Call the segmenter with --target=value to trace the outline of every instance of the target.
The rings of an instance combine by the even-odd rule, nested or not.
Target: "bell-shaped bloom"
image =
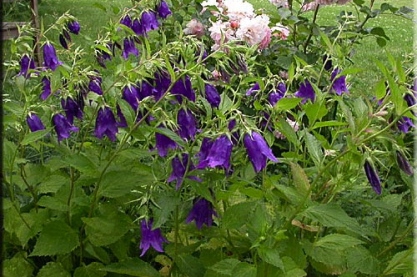
[[[142,13],[140,21],[142,29],[145,34],[150,31],[153,30],[155,30],[159,28],[159,23],[157,19],[156,14],[154,11],[149,10]]]
[[[158,151],[158,153],[160,157],[166,157],[169,149],[174,149],[178,148],[178,147],[177,143],[165,135],[157,132],[155,133],[156,143],[156,147]],[[165,128],[162,125],[157,128]]]
[[[373,189],[378,195],[381,194],[381,183],[380,179],[376,170],[371,164],[368,160],[366,160],[364,165],[364,169],[368,180],[370,184]]]
[[[189,165],[189,158],[188,154],[183,153],[185,154],[182,154],[182,159],[178,156],[175,157],[172,161],[172,172],[167,181],[167,182],[171,182],[176,181],[176,189],[178,190],[182,184],[184,178],[186,174],[186,172],[189,172],[195,169],[195,167],[191,161]],[[195,176],[188,176],[188,178],[199,182],[201,181],[201,179]]]
[[[59,142],[64,139],[66,139],[70,137],[70,132],[78,132],[78,127],[73,126],[64,115],[60,114],[54,114],[52,118],[53,125],[56,132],[58,136],[58,142]]]
[[[179,103],[182,103],[182,96],[183,96],[189,99],[190,101],[194,102],[196,98],[195,93],[195,92],[192,88],[191,81],[189,77],[190,76],[185,76],[185,77],[177,81],[173,86],[171,92],[174,96],[175,94]]]
[[[196,119],[192,112],[188,110],[186,110],[182,109],[178,111],[177,119],[178,127],[179,127],[178,132],[179,136],[185,140],[193,140],[197,131],[196,124]]]
[[[36,114],[32,113],[31,113],[27,115],[26,120],[27,123],[31,132],[35,132],[41,130],[45,130],[45,127],[41,120]]]
[[[154,221],[150,220],[148,221],[144,219],[144,220],[141,221],[141,238],[140,245],[139,247],[142,251],[140,256],[143,256],[148,250],[151,246],[157,251],[162,253],[164,251],[162,246],[164,242],[168,242],[163,236],[161,232],[160,228],[153,229],[152,225]]]
[[[133,37],[128,37],[130,38],[125,38],[123,44],[123,50],[122,55],[124,59],[128,59],[128,56],[131,54],[135,56],[139,56],[139,52],[135,45],[135,41]]]
[[[303,104],[307,102],[307,100],[311,100],[313,103],[315,100],[315,92],[311,84],[308,80],[305,80],[305,81],[301,83],[298,91],[294,94],[296,97],[304,99],[302,101]]]
[[[45,66],[53,71],[55,71],[59,65],[63,64],[62,63],[58,58],[54,46],[48,42],[44,44],[43,48],[44,66]]]
[[[59,37],[59,41],[62,47],[66,49],[68,49],[68,46],[67,41],[66,41],[64,36],[62,35],[64,34],[60,34]]]
[[[140,20],[136,18],[136,19],[133,20],[131,24],[131,28],[134,32],[136,35],[140,36],[145,35],[145,31]]]
[[[139,99],[140,100],[142,100],[147,97],[153,96],[158,93],[157,91],[148,81],[144,80],[139,84],[137,84],[137,91]]]
[[[169,74],[168,74],[165,72],[156,72],[155,75],[155,88],[156,92],[154,96],[155,96],[155,100],[158,101],[164,94],[167,90],[171,84],[171,80]]]
[[[71,37],[69,33],[66,29],[63,29],[62,31],[62,35],[63,35],[65,39],[71,42],[71,40],[72,42]]]
[[[220,104],[221,100],[220,94],[218,92],[215,86],[209,84],[205,84],[205,97],[212,107],[214,107],[218,108]]]
[[[115,141],[116,139],[116,135],[118,132],[118,124],[112,111],[110,107],[105,106],[99,109],[98,114],[96,119],[95,132],[95,136],[100,139],[102,139],[105,134],[111,141]]]
[[[222,135],[214,141],[203,140],[200,150],[200,152],[198,155],[200,158],[199,164],[197,166],[198,169],[203,169],[208,167],[213,168],[220,167],[226,170],[230,170],[230,162],[233,145],[229,138],[225,135]]]
[[[349,92],[346,85],[346,76],[341,76],[337,78],[335,77],[342,71],[336,68],[332,73],[331,75],[332,87],[332,91],[333,91],[338,95],[340,95],[344,93],[344,92],[349,93]]]
[[[125,101],[129,103],[129,104],[136,113],[139,106],[139,99],[137,87],[132,85],[128,85],[123,88],[122,97]]]
[[[117,126],[121,128],[124,128],[128,127],[127,121],[124,115],[121,110],[120,106],[118,104],[116,108],[117,112],[117,115],[119,119]]]
[[[190,223],[194,220],[198,229],[201,229],[204,223],[208,227],[212,226],[213,220],[213,216],[217,216],[217,214],[213,207],[212,203],[204,198],[198,198],[194,203],[194,204],[186,219],[186,223]]]
[[[105,62],[106,60],[110,60],[112,59],[110,54],[107,52],[101,49],[96,48],[96,52],[95,50],[96,55],[96,59],[99,64],[104,68],[106,68]],[[107,47],[110,51],[112,46],[112,45],[107,45]]]
[[[260,90],[260,86],[259,83],[255,83],[251,88],[246,91],[246,96],[250,96],[251,95],[255,92],[259,91]]]
[[[410,128],[415,127],[415,126],[412,120],[408,117],[403,117],[397,122],[397,126],[399,130],[403,133],[408,133],[410,129]]]
[[[281,82],[280,82],[277,87],[276,91],[269,94],[268,99],[269,103],[273,106],[275,106],[275,105],[278,101],[284,97],[287,90],[285,83]]]
[[[103,95],[103,92],[101,87],[102,79],[100,77],[96,77],[94,76],[90,78],[89,87],[88,85],[89,90],[99,95]]]
[[[172,13],[168,5],[165,0],[162,0],[160,3],[160,4],[157,9],[158,15],[160,17],[164,19],[166,19],[169,15],[173,14]]]
[[[129,15],[125,15],[120,21],[120,23],[130,28],[132,27],[132,20],[130,16]]]
[[[80,31],[80,25],[78,21],[73,20],[73,21],[68,22],[67,25],[69,31],[74,34],[78,35]]]
[[[73,124],[74,120],[74,117],[78,117],[76,118],[81,119],[83,118],[83,113],[82,108],[77,101],[70,97],[69,97],[65,99],[62,98],[61,101],[61,105],[63,109],[70,124]]]
[[[29,70],[34,69],[35,69],[35,63],[33,59],[27,55],[23,55],[20,61],[20,71],[18,74],[18,76],[25,76],[23,77],[28,78],[30,77]]]
[[[396,158],[398,165],[402,171],[408,175],[413,175],[413,169],[412,167],[403,153],[397,150],[396,153]]]
[[[256,173],[258,173],[266,167],[267,158],[274,162],[278,162],[278,160],[273,154],[271,149],[268,145],[264,139],[260,134],[256,132],[252,132],[251,136],[248,133],[244,135],[244,140],[243,138],[244,145],[246,149],[250,160],[253,166]]]
[[[45,76],[45,77],[42,78],[42,82],[43,84],[42,88],[42,92],[40,96],[40,97],[42,100],[46,100],[51,94],[52,92],[51,87],[51,83],[49,78]]]

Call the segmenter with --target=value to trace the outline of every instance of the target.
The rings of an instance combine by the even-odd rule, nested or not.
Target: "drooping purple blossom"
[[[398,165],[402,171],[408,175],[413,175],[413,167],[412,167],[403,153],[397,150],[396,153],[396,158]]]
[[[80,107],[79,103],[72,98],[70,97],[65,98],[67,99],[62,98],[61,101],[61,105],[63,109],[70,124],[73,124],[74,120],[74,117],[76,117],[81,120],[83,118],[83,114],[82,107]]]
[[[118,124],[112,111],[110,107],[105,106],[99,109],[98,114],[96,119],[95,130],[95,136],[100,139],[102,139],[105,134],[111,141],[115,141],[116,139],[116,135],[118,132]]]
[[[133,85],[128,85],[123,88],[122,97],[125,101],[129,103],[129,104],[135,112],[137,112],[139,105],[139,97],[137,87]]]
[[[45,127],[38,115],[37,115],[33,113],[29,113],[26,118],[26,121],[28,125],[31,132],[35,132],[41,130],[45,130]]]
[[[193,140],[197,131],[196,123],[196,119],[195,117],[190,110],[186,110],[182,109],[178,111],[177,119],[178,127],[179,127],[178,132],[179,136],[185,140]]]
[[[58,67],[58,66],[63,64],[58,58],[54,46],[48,42],[44,44],[43,48],[44,66],[45,66],[53,71],[55,71]]]
[[[208,227],[212,226],[213,222],[213,216],[217,216],[217,214],[213,207],[212,203],[204,198],[198,198],[194,203],[193,207],[189,213],[186,219],[186,223],[190,223],[194,220],[198,229],[201,229],[204,223]]]
[[[145,80],[138,84],[137,85],[137,91],[139,100],[142,100],[147,97],[153,96],[159,92],[150,84],[150,83]]]
[[[167,156],[169,148],[170,149],[175,149],[179,147],[175,141],[165,135],[158,132],[155,132],[156,144],[156,146],[158,153],[160,157],[164,157]],[[161,126],[157,127],[160,129],[165,128],[165,127],[161,125]]]
[[[195,92],[192,88],[191,80],[190,80],[189,76],[185,76],[185,77],[177,81],[176,82],[173,86],[171,92],[174,95],[176,95],[177,101],[182,104],[182,96],[183,96],[189,99],[190,101],[195,102],[196,97]]]
[[[247,133],[244,136],[243,142],[248,154],[250,160],[253,166],[256,173],[258,173],[266,167],[267,158],[274,162],[278,162],[278,160],[273,154],[271,149],[268,145],[264,139],[260,134],[253,131],[251,135]]]
[[[148,250],[151,246],[157,251],[162,253],[163,252],[164,252],[162,245],[164,242],[168,242],[163,236],[161,232],[160,228],[153,229],[152,224],[153,226],[153,221],[152,219],[148,221],[144,219],[144,220],[141,221],[141,238],[140,245],[139,247],[142,251],[140,256],[142,257]]]
[[[212,107],[214,107],[218,108],[220,104],[221,100],[220,94],[218,92],[215,86],[214,86],[210,84],[205,84],[205,97]]]
[[[173,14],[172,13],[168,5],[165,0],[162,0],[160,3],[160,4],[157,9],[158,15],[160,17],[164,19],[166,19],[169,15]]]
[[[255,83],[253,86],[246,91],[246,96],[250,96],[251,95],[255,92],[258,92],[260,90],[260,86],[259,83]]]
[[[60,34],[59,37],[59,41],[62,47],[66,49],[68,49],[68,46],[67,41],[66,41],[64,36],[62,35],[64,34]]]
[[[302,102],[303,104],[307,102],[307,100],[311,100],[313,103],[315,100],[315,92],[310,82],[306,79],[301,83],[298,91],[294,94],[295,96],[303,99]]]
[[[226,170],[230,170],[230,162],[233,145],[229,138],[225,135],[222,135],[212,142],[204,141],[204,139],[200,149],[200,153],[198,155],[200,158],[199,164],[197,166],[198,169],[203,169],[208,167],[213,168],[220,167]]]
[[[145,31],[140,20],[136,18],[136,19],[133,20],[131,24],[131,29],[133,30],[136,35],[141,36],[145,35]]]
[[[281,82],[280,82],[277,87],[276,91],[269,94],[268,99],[269,103],[273,106],[275,106],[275,105],[278,101],[284,97],[287,89],[285,83]]]
[[[370,184],[373,189],[378,195],[381,194],[382,189],[381,188],[381,183],[380,179],[376,170],[371,164],[368,160],[366,160],[364,165],[364,169],[368,180]]]
[[[24,76],[26,79],[30,77],[29,70],[34,69],[35,69],[35,63],[33,59],[27,55],[25,55],[27,54],[23,55],[20,61],[20,71],[18,74],[18,76]]]
[[[79,128],[74,126],[68,121],[67,117],[61,114],[54,114],[52,118],[52,122],[55,130],[58,136],[58,142],[59,142],[64,139],[66,139],[70,137],[70,132],[78,132]]]
[[[135,41],[133,37],[127,37],[129,38],[125,38],[123,42],[123,50],[122,55],[124,59],[128,59],[128,56],[131,54],[135,56],[139,56],[139,51],[136,47],[135,45]]]
[[[344,93],[344,92],[349,93],[349,92],[346,85],[346,76],[341,76],[337,78],[336,77],[341,71],[341,70],[337,68],[332,72],[331,76],[332,86],[332,91],[333,91],[338,95],[340,95]]]
[[[191,161],[189,162],[189,158],[188,154],[184,153],[183,153],[181,158],[178,156],[174,157],[172,161],[172,172],[168,179],[167,178],[167,182],[171,182],[176,181],[176,189],[178,190],[181,186],[183,182],[183,180],[186,174],[186,172],[189,172],[195,169],[195,167]],[[199,182],[201,181],[201,179],[195,176],[188,176],[188,178]]]
[[[132,20],[130,16],[129,15],[125,15],[120,21],[120,23],[130,28],[132,27]]]
[[[164,95],[171,84],[171,80],[169,74],[165,72],[156,72],[155,75],[155,89],[156,91],[154,97],[155,95],[155,100],[157,101]]]
[[[42,88],[42,92],[40,96],[40,97],[42,100],[46,100],[51,94],[52,92],[50,79],[46,76],[42,78],[42,82],[43,84]]]
[[[397,125],[398,129],[403,133],[408,133],[410,129],[410,128],[415,127],[414,123],[411,118],[403,116],[399,121],[398,119]]]
[[[142,29],[145,34],[152,30],[157,30],[159,27],[159,23],[157,19],[155,11],[149,10],[144,12],[141,15],[140,21],[142,28]]]
[[[74,21],[69,21],[67,24],[68,30],[72,33],[78,35],[80,31],[80,25],[78,21],[72,20]]]
[[[112,59],[110,54],[104,50],[102,49],[96,48],[95,55],[96,53],[96,59],[99,64],[104,68],[106,68],[105,62],[106,60],[110,60]],[[108,44],[107,47],[109,51],[111,51],[111,47],[113,46]]]
[[[103,95],[103,92],[101,87],[102,79],[100,77],[92,76],[93,77],[90,77],[89,87],[88,85],[89,90],[99,95]]]

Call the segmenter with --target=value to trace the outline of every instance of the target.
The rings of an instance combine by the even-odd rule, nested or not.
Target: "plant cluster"
[[[402,61],[388,55],[388,65],[375,60],[384,77],[365,98],[359,98],[349,87],[349,79],[362,70],[350,64],[349,55],[364,36],[375,36],[380,46],[387,37],[381,27],[365,28],[366,22],[384,12],[397,13],[401,10],[385,2],[379,10],[361,0],[351,1],[358,14],[342,12],[334,26],[320,26],[315,22],[321,6],[327,4],[345,4],[350,1],[315,1],[311,2],[252,0],[183,1],[146,0],[134,2],[121,13],[117,22],[108,22],[91,47],[85,49],[75,43],[74,36],[83,36],[83,24],[66,12],[51,26],[41,31],[42,64],[36,64],[30,42],[30,27],[24,27],[21,36],[11,44],[11,59],[3,64],[6,70],[3,82],[4,130],[2,179],[4,211],[3,269],[7,276],[239,276],[411,276],[413,269],[412,253],[413,207],[412,179],[414,162],[411,156],[417,90],[411,61]],[[312,20],[305,16],[310,8],[314,10]]]

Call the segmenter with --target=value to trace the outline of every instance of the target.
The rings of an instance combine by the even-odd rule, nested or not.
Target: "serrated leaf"
[[[102,277],[106,276],[106,272],[102,270],[104,267],[104,265],[100,263],[94,262],[86,266],[82,266],[75,269],[73,277]]]
[[[215,263],[213,266],[212,266],[209,268],[217,273],[229,276],[232,276],[232,272],[235,266],[242,262],[236,259],[225,259]]]
[[[256,277],[257,275],[257,270],[255,266],[244,262],[242,262],[238,264],[233,268],[231,276],[236,277]]]
[[[347,262],[348,270],[352,272],[360,272],[365,274],[374,275],[378,274],[380,271],[380,264],[379,260],[374,257],[369,250],[362,246],[356,246],[347,250]]]
[[[41,268],[37,275],[37,277],[52,277],[50,276],[59,277],[71,277],[71,274],[67,271],[64,268],[61,263],[55,262],[50,262]]]
[[[25,256],[27,254],[20,252],[22,253],[18,253],[12,258],[3,260],[2,265],[2,272],[3,276],[12,277],[31,277],[33,272],[34,268]]]
[[[35,142],[39,140],[45,136],[49,133],[49,130],[38,130],[40,131],[31,132],[25,135],[25,136],[21,143],[23,145],[27,145],[31,143]]]
[[[177,195],[179,194],[169,193],[165,193],[167,194],[162,194],[157,196],[154,201],[157,206],[159,206],[153,209],[154,213],[154,219],[153,228],[158,228],[162,225],[168,220],[170,215],[175,208],[180,203],[180,199]]]
[[[300,193],[305,196],[309,191],[310,187],[310,183],[306,174],[304,170],[298,164],[294,163],[290,163],[292,176],[293,178],[293,182],[295,186]]]
[[[274,183],[274,185],[278,190],[281,195],[279,196],[282,198],[291,203],[296,205],[300,204],[303,199],[303,197],[302,193],[296,190],[295,188]]]
[[[221,95],[221,101],[219,107],[219,111],[224,114],[230,110],[232,108],[233,104],[232,100],[227,96],[228,95],[224,93],[222,94]]]
[[[348,235],[342,234],[336,234],[338,233],[334,234],[327,235],[323,237],[316,241],[313,245],[314,247],[318,247],[336,250],[341,251],[354,246],[357,245],[363,244],[364,242],[354,237]]]
[[[383,273],[384,277],[385,276],[393,274],[401,274],[412,273],[414,268],[413,254],[413,250],[412,248],[407,250],[396,253],[392,259],[391,259]]]
[[[166,136],[178,144],[179,146],[184,147],[185,147],[185,143],[179,135],[171,130],[167,128],[166,128],[158,127],[160,128],[155,128],[155,132],[162,134]]]
[[[33,251],[29,256],[51,256],[61,254],[65,254],[69,253],[77,247],[79,246],[79,242],[78,233],[69,226],[63,221],[59,220],[55,220],[45,225],[36,243]]]
[[[262,246],[258,248],[258,254],[260,258],[264,261],[281,269],[284,269],[284,265],[281,258],[280,254],[280,250],[277,248],[270,248],[263,246]]]
[[[142,186],[146,186],[146,179],[147,181],[146,175],[153,175],[149,168],[147,173],[145,167],[144,170],[138,174],[135,172],[129,170],[117,171],[110,171],[104,174],[103,178],[98,191],[98,195],[104,197],[115,198],[120,197],[127,194],[131,192],[134,188]]]
[[[346,124],[345,122],[333,121],[324,121],[322,122],[317,122],[310,128],[313,130],[318,128],[327,127],[341,126],[345,126]]]
[[[295,131],[294,130],[294,126],[292,126],[283,118],[279,118],[279,119],[277,123],[277,129],[284,135],[287,140],[295,145],[298,145],[299,143],[298,138]]]
[[[91,159],[90,159],[82,153],[75,153],[71,155],[64,158],[64,162],[69,165],[73,167],[83,173],[90,176],[94,176],[97,175],[97,167]]]
[[[38,202],[38,204],[39,206],[47,208],[53,210],[64,212],[68,211],[68,207],[67,203],[56,197],[53,196],[43,195]]]
[[[275,110],[278,111],[287,111],[292,109],[296,107],[302,100],[301,98],[283,98],[279,100],[274,107]]]
[[[320,165],[323,158],[323,154],[320,143],[313,135],[307,132],[305,135],[305,138],[307,149],[310,154],[310,156],[314,162],[315,165],[318,166]]]
[[[223,216],[223,220],[222,220],[224,228],[233,229],[239,228],[240,227],[247,223],[247,219],[249,214],[251,214],[254,210],[256,206],[254,202],[246,202],[246,201],[234,205],[227,208]]]
[[[123,274],[131,276],[144,277],[160,277],[160,275],[149,263],[145,262],[138,258],[131,258],[117,263],[113,263],[104,267],[102,270],[113,273]]]
[[[176,259],[175,263],[178,267],[182,273],[189,277],[200,277],[205,275],[206,269],[200,260],[190,255],[179,255],[177,261]]]
[[[51,193],[56,193],[62,186],[70,182],[69,178],[67,178],[61,175],[51,175],[41,182],[41,183],[38,187],[38,192],[42,194]]]

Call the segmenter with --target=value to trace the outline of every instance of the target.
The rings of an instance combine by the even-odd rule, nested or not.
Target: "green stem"
[[[308,45],[309,44],[311,39],[313,35],[313,26],[311,26],[312,30],[311,28],[309,35],[306,40],[303,47],[304,49],[304,54],[306,54]],[[317,19],[318,12],[319,10],[320,4],[318,4],[315,9],[313,17],[312,25],[314,25]]]

